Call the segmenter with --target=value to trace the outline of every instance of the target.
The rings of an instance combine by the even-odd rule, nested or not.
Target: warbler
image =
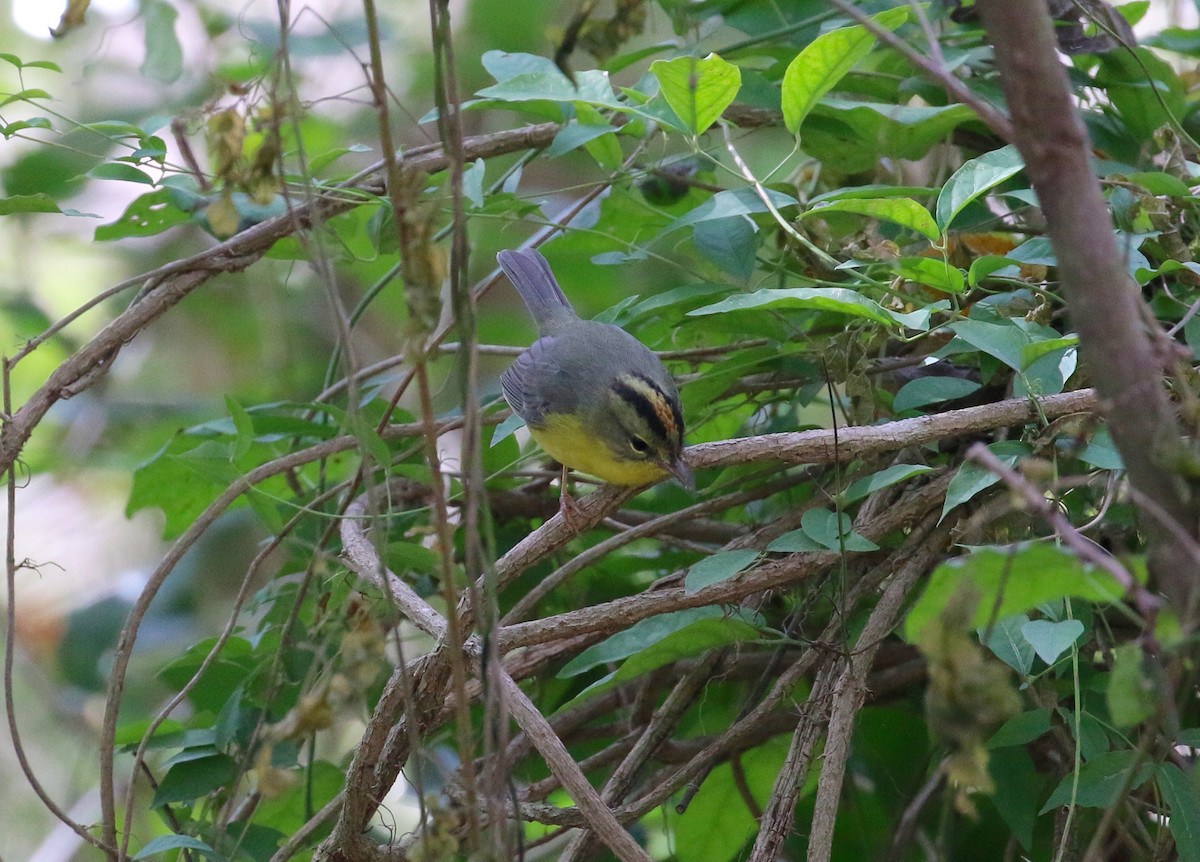
[[[693,475],[682,456],[684,422],[676,385],[656,354],[618,326],[580,318],[561,289],[546,259],[536,250],[500,251],[497,260],[520,294],[538,328],[539,337],[500,377],[506,403],[521,417],[542,449],[565,467],[579,471],[619,485],[638,486],[673,476],[687,489],[694,488]],[[569,513],[572,504],[563,481],[562,509]]]

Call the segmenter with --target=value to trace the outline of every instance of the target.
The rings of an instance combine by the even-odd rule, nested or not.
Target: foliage
[[[20,512],[26,473],[88,483],[100,465],[123,476],[129,516],[157,512],[166,543],[136,592],[76,601],[51,658],[21,668],[101,703],[86,748],[102,806],[97,827],[76,825],[88,859],[382,859],[393,844],[412,859],[511,858],[545,844],[563,860],[605,851],[636,859],[571,781],[586,774],[616,833],[654,859],[895,858],[1081,858],[1085,848],[1137,860],[1200,853],[1200,796],[1188,754],[1200,741],[1187,607],[1158,606],[1145,515],[1091,387],[1106,369],[1087,366],[1024,158],[976,110],[1002,98],[986,35],[957,4],[861,3],[862,22],[823,2],[617,2],[610,18],[537,3],[537,28],[488,2],[466,3],[452,30],[435,1],[433,51],[375,4],[315,31],[199,5],[211,67],[191,68],[175,5],[143,3],[144,76],[162,93],[152,105],[60,104],[85,63],[79,54],[0,53],[0,134],[24,148],[0,167],[4,226],[34,235],[77,229],[114,262],[82,296],[10,291],[4,300],[6,424],[0,452]],[[621,326],[661,353],[679,382],[699,488],[605,489],[581,499],[575,521],[559,517],[555,476],[499,398],[498,372],[534,334],[511,290],[490,275],[496,249],[540,244],[578,310]],[[1175,28],[1107,52],[1066,57],[1127,271],[1165,345],[1146,382],[1169,381],[1185,428],[1197,417],[1192,361],[1200,355],[1196,119],[1191,78],[1172,65],[1200,54],[1200,31]],[[337,98],[324,98],[323,64],[364,57]],[[68,397],[89,400],[97,438],[82,455]],[[13,691],[16,600],[10,591],[6,685]],[[1187,447],[1169,466],[1183,483],[1197,475]],[[59,27],[76,39],[94,23],[75,16]],[[1116,11],[1135,24],[1149,4],[1124,3]],[[942,88],[951,77],[976,100],[967,105]],[[118,374],[139,344],[152,360]],[[17,581],[37,573],[11,561]]]

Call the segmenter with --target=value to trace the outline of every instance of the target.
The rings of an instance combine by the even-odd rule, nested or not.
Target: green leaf
[[[710,54],[700,61],[692,57],[680,57],[669,61],[657,60],[650,66],[650,71],[659,81],[662,95],[673,110],[693,134],[702,134],[717,120],[736,97],[741,85],[741,70],[715,54]]]
[[[28,195],[18,195],[0,199],[0,216],[23,213],[60,213],[61,211],[57,203],[50,197],[43,193]]]
[[[679,631],[674,632],[630,657],[615,671],[585,688],[572,702],[576,702],[680,660],[701,654],[707,650],[727,646],[735,643],[753,641],[759,638],[759,631],[757,627],[737,616],[722,616],[717,618],[699,620]]]
[[[954,377],[929,376],[915,379],[908,382],[898,391],[893,400],[893,411],[900,412],[964,397],[980,389],[982,384],[972,380]]]
[[[748,282],[755,269],[760,236],[753,222],[743,216],[723,219],[700,222],[694,226],[693,242],[697,250],[706,258],[743,283]]]
[[[984,547],[940,565],[930,576],[926,587],[909,612],[903,628],[905,639],[915,644],[926,625],[937,617],[965,580],[972,582],[981,596],[972,623],[973,628],[982,629],[992,621],[1031,611],[1048,602],[1070,597],[1105,603],[1117,601],[1124,595],[1124,589],[1105,572],[1083,564],[1075,557],[1047,543],[1000,548]]]
[[[781,98],[785,126],[793,134],[797,134],[804,120],[819,100],[834,88],[851,69],[870,52],[875,43],[875,36],[859,24],[821,34],[811,42],[789,63],[783,77]],[[874,23],[893,31],[908,19],[908,10],[902,7],[888,10],[873,17]]]
[[[254,423],[247,411],[234,399],[226,394],[225,399],[226,407],[233,421],[236,431],[236,437],[234,447],[231,453],[231,460],[237,460],[249,452],[255,441],[256,437]]]
[[[617,128],[608,123],[596,124],[588,124],[572,121],[560,130],[546,151],[546,157],[551,158],[559,157],[573,151],[579,147],[596,138],[613,134]]]
[[[769,208],[753,187],[743,187],[738,189],[719,192],[663,229],[656,239],[676,230],[706,221],[735,217],[768,212]],[[798,205],[797,198],[766,188],[765,193],[772,206],[778,209]]]
[[[129,164],[117,162],[109,162],[98,165],[89,171],[86,176],[96,179],[114,180],[138,183],[148,185],[153,185],[153,180],[144,172]]]
[[[653,616],[636,623],[632,626],[586,649],[566,664],[556,675],[560,678],[569,678],[583,673],[597,666],[621,661],[700,620],[720,617],[724,614],[718,607],[706,606]]]
[[[486,171],[484,159],[479,158],[472,163],[463,171],[462,182],[464,195],[471,204],[477,208],[483,207],[485,200],[484,184]]]
[[[1184,860],[1200,859],[1200,794],[1197,789],[1195,766],[1185,773],[1174,763],[1161,763],[1157,769],[1157,783],[1170,809],[1169,828],[1175,840],[1179,859]]]
[[[172,83],[182,75],[183,59],[182,49],[175,30],[175,24],[178,14],[173,6],[163,0],[142,0],[141,6],[144,18],[145,57],[140,68],[142,74],[162,83]]]
[[[699,316],[769,307],[779,307],[830,312],[856,317],[862,317],[887,325],[895,325],[894,316],[877,303],[849,288],[821,288],[760,289],[751,293],[736,294],[719,302],[688,312],[688,316]]]
[[[921,465],[896,464],[857,480],[850,484],[842,494],[843,503],[849,504],[865,498],[878,491],[905,481],[915,476],[934,471],[932,467]]]
[[[1019,614],[999,620],[991,627],[990,631],[981,631],[980,636],[986,646],[999,658],[1023,676],[1027,676],[1032,668],[1035,655],[1034,648],[1023,634],[1020,628],[1030,620],[1026,614]]]
[[[130,203],[120,218],[113,222],[96,227],[95,236],[96,241],[108,241],[130,237],[142,237],[156,235],[174,226],[191,222],[191,216],[177,206],[172,190],[167,187],[140,196]]]
[[[1154,765],[1143,760],[1130,781],[1130,774],[1140,759],[1136,750],[1122,750],[1098,754],[1082,765],[1079,771],[1076,803],[1083,807],[1107,808],[1116,805],[1120,800],[1120,793],[1136,790],[1154,775]],[[1068,773],[1053,792],[1038,814],[1043,814],[1070,803],[1074,776]]]
[[[495,427],[490,445],[493,447],[502,442],[525,425],[524,420],[518,415],[514,413]]]
[[[685,593],[694,594],[703,588],[729,579],[752,565],[759,558],[759,551],[750,549],[719,552],[703,559],[690,568],[685,579]]]
[[[955,322],[948,327],[961,339],[974,348],[995,357],[1013,369],[1019,371],[1025,367],[1023,362],[1025,351],[1032,342],[1031,335],[1011,321],[996,323],[970,319]]]
[[[46,100],[52,100],[52,95],[43,89],[35,88],[30,88],[7,96],[0,100],[0,107],[21,101]]]
[[[967,205],[992,188],[1022,170],[1024,166],[1023,160],[1015,145],[1008,145],[966,162],[950,177],[939,195],[935,209],[936,222],[942,231],[946,230]]]
[[[671,858],[679,860],[701,860],[705,862],[726,862],[747,856],[738,853],[757,833],[759,825],[747,797],[751,797],[760,811],[769,805],[775,780],[788,753],[787,736],[776,736],[765,743],[743,751],[737,758],[737,769],[728,761],[723,762],[710,772],[689,804],[686,816],[675,818],[672,824],[675,842]]]
[[[955,104],[942,106],[902,105],[886,102],[865,102],[826,96],[815,107],[802,128],[805,151],[826,163],[826,167],[847,172],[866,171],[876,165],[881,158],[920,159],[957,128],[977,118],[975,112],[967,105]]]
[[[155,792],[152,808],[175,803],[191,802],[227,785],[237,776],[239,769],[236,759],[222,753],[216,753],[177,763],[168,770]]]
[[[963,504],[999,481],[999,477],[989,470],[973,462],[967,462],[962,464],[949,486],[943,508],[942,517],[957,506]],[[987,445],[988,450],[1010,468],[1022,457],[1030,454],[1030,448],[1025,444],[1018,441],[1003,441]]]
[[[1024,623],[1021,627],[1022,634],[1033,647],[1038,656],[1048,665],[1052,665],[1065,651],[1071,648],[1084,631],[1084,625],[1078,620],[1071,619],[1054,622],[1043,620],[1036,620]]]
[[[901,197],[869,199],[848,198],[834,201],[810,209],[801,213],[801,217],[819,216],[831,212],[844,212],[892,222],[913,230],[932,241],[936,241],[940,235],[938,227],[929,211],[915,200]]]
[[[214,862],[225,862],[225,857],[199,838],[183,835],[166,835],[157,837],[146,843],[141,850],[132,857],[135,860],[143,860],[171,850],[194,850]]]
[[[1109,470],[1119,470],[1124,469],[1123,460],[1112,439],[1108,426],[1104,425],[1098,429],[1088,444],[1078,456],[1080,460],[1097,468]]]
[[[1107,679],[1106,698],[1110,715],[1115,725],[1120,728],[1130,728],[1152,716],[1156,710],[1154,679],[1147,670],[1145,657],[1139,644],[1130,642],[1119,645],[1114,651],[1114,665]]]
[[[801,518],[801,527],[805,535],[824,549],[840,551],[844,545],[845,551],[860,552],[876,550],[878,546],[852,530],[850,516],[845,513],[838,514],[832,510],[823,508],[812,508],[804,512]],[[785,534],[770,545],[768,550],[782,550],[785,546],[783,541],[789,534]]]
[[[1004,822],[1028,852],[1033,849],[1033,836],[1037,815],[1037,800],[1041,785],[1040,777],[1028,752],[1021,747],[1008,747],[989,752],[988,761],[988,772],[995,783],[995,791],[991,796],[991,801]]]
[[[965,290],[963,271],[940,258],[920,257],[904,257],[898,263],[897,270],[902,277],[909,281],[946,292],[958,294]]]
[[[572,102],[576,101],[617,110],[627,110],[628,106],[620,102],[615,95],[606,73],[598,70],[583,71],[576,74],[577,85],[554,67],[520,74],[479,91],[477,95],[484,98],[510,102],[523,102],[545,100],[560,102]]]
[[[988,749],[997,749],[1012,746],[1024,745],[1039,738],[1051,729],[1053,712],[1048,707],[1024,712],[1012,717],[995,732],[987,744]]]

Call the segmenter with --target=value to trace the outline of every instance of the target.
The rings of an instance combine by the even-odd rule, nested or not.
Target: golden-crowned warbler
[[[538,327],[539,337],[500,377],[505,400],[525,422],[534,438],[548,454],[565,466],[617,484],[632,486],[646,484],[672,476],[689,489],[694,486],[692,472],[682,458],[684,424],[677,388],[656,354],[616,325],[580,319],[566,298],[545,258],[535,250],[500,251],[497,260],[518,291]]]

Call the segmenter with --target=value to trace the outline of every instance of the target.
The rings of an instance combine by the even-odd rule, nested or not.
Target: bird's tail
[[[516,288],[541,332],[545,333],[559,323],[575,318],[576,314],[557,281],[548,262],[540,252],[532,249],[522,250],[502,250],[497,255],[498,263]]]

